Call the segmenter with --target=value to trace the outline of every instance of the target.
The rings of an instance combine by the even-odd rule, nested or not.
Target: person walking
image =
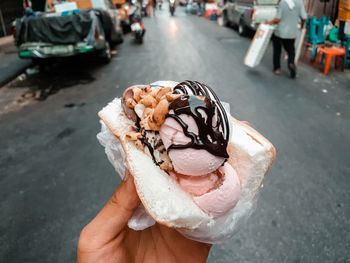
[[[157,1],[158,0],[153,0],[152,3],[153,7],[152,5],[153,17],[157,16],[156,15]]]
[[[272,39],[273,41],[273,72],[276,74],[280,74],[280,67],[281,47],[283,46],[286,51],[288,55],[288,68],[290,72],[290,77],[295,79],[296,75],[296,66],[294,62],[295,58],[295,40],[297,36],[298,32],[298,24],[301,19],[301,28],[303,28],[306,20],[307,16],[304,5],[302,0],[281,0],[279,4],[276,17],[272,20],[266,23],[271,25],[276,24],[277,26]]]
[[[151,13],[152,11],[151,10],[153,1],[152,3],[152,0],[147,0],[146,14],[148,14],[145,16],[151,17]]]
[[[206,9],[206,5],[208,1],[209,0],[203,0],[202,5],[202,14],[204,17]]]

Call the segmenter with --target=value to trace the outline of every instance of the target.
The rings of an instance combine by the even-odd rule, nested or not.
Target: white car
[[[256,30],[260,23],[271,20],[276,16],[279,0],[226,0],[224,11],[223,9],[224,23],[229,26],[237,26],[239,34],[243,36],[250,30]]]

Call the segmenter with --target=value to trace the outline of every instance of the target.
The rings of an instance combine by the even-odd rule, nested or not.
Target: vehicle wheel
[[[238,26],[238,32],[240,36],[245,36],[247,33],[247,28],[244,23],[242,19],[241,19]]]
[[[111,60],[112,55],[111,54],[110,44],[107,42],[106,41],[105,47],[101,52],[101,58],[104,63],[109,63]]]
[[[58,59],[50,58],[32,58],[32,61],[33,65],[36,65],[40,67],[40,71],[42,71],[49,67],[56,62],[57,62]]]
[[[136,41],[140,44],[144,43],[143,42],[143,38],[142,33],[137,33],[136,36]]]
[[[224,10],[223,15],[223,25],[226,27],[231,27],[231,24],[227,17],[227,10]]]

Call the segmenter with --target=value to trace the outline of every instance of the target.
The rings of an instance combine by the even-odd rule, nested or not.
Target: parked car
[[[186,6],[188,1],[186,0],[179,0],[179,5],[182,6]]]
[[[104,10],[100,9],[96,9],[82,10],[77,9],[58,13],[34,13],[26,12],[26,15],[20,19],[17,19],[15,25],[16,27],[15,40],[20,58],[30,58],[36,61],[42,61],[49,58],[65,57],[89,53],[94,53],[100,56],[104,61],[108,62],[111,57],[111,46],[122,42],[122,33],[117,14],[117,10],[108,9]]]
[[[277,7],[280,0],[227,0],[223,11],[224,21],[225,24],[231,26],[237,26],[240,35],[246,35],[249,30],[255,31],[261,22],[272,20],[275,16],[277,12]]]

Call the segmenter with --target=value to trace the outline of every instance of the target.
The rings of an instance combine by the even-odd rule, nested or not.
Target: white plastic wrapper
[[[202,242],[214,244],[217,243],[221,243],[230,238],[239,230],[239,226],[252,214],[256,205],[256,198],[252,200],[249,197],[246,201],[242,197],[235,207],[225,215],[215,219],[213,223],[209,226],[208,225],[200,226],[194,230],[178,230],[181,234],[190,239]],[[107,127],[101,120],[101,132],[97,134],[97,138],[102,146],[105,148],[105,152],[109,160],[119,175],[123,178],[127,167],[125,159],[125,154],[120,141]],[[128,222],[128,227],[135,230],[143,230],[155,224],[155,220],[149,215],[142,204],[141,204]],[[228,103],[222,103],[228,113],[230,112]],[[165,86],[164,82],[156,82],[155,84],[159,85],[163,84]]]

